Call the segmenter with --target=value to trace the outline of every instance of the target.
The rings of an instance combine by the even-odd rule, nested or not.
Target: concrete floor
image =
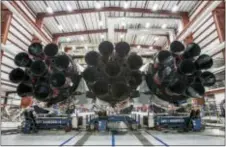
[[[197,145],[197,146],[201,145],[205,146],[210,145],[225,145],[225,140],[223,136],[219,137],[214,135],[210,136],[207,132],[208,130],[203,132],[185,133],[166,133],[155,131],[146,131],[142,131],[130,132],[123,134],[112,135],[111,133],[102,132],[104,133],[96,133],[72,131],[73,132],[66,133],[62,131],[41,131],[37,134],[30,134],[26,135],[24,134],[2,135],[1,138],[1,145],[15,146],[16,145],[25,145],[30,146],[35,145],[42,146],[46,145],[59,146],[90,146],[90,145],[98,147],[101,146],[117,146],[121,145],[134,146],[144,146],[142,145],[151,146],[172,146],[177,145],[181,146],[188,145]]]

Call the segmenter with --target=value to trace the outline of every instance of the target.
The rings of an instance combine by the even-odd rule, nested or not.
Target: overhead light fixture
[[[153,48],[153,46],[150,46],[149,49],[152,50]]]
[[[136,47],[139,49],[142,47],[139,45]]]
[[[101,39],[104,39],[105,38],[103,34],[101,35]]]
[[[150,23],[146,23],[145,27],[148,28],[150,27]]]
[[[100,9],[101,7],[101,6],[100,2],[96,2],[96,6],[95,4],[96,9]]]
[[[128,3],[126,1],[124,4],[124,9],[127,9],[128,7]]]
[[[179,8],[179,7],[180,6],[176,5],[172,8],[172,12],[177,12]]]
[[[67,5],[67,9],[70,13],[72,10],[72,9],[70,5]]]
[[[103,26],[103,21],[99,21],[99,26]]]
[[[86,45],[84,47],[86,51],[88,48],[88,46]]]
[[[62,25],[58,25],[58,27],[60,30],[64,30],[63,29]]]
[[[124,22],[123,21],[121,25],[124,27],[126,26],[126,23]]]
[[[53,12],[53,11],[51,7],[47,7],[46,9],[48,13],[52,14]]]
[[[77,24],[73,24],[75,25],[75,29],[79,29],[79,25]]]
[[[166,29],[167,28],[167,24],[163,24],[162,27],[162,29]]]
[[[154,40],[157,41],[159,40],[159,37],[155,37]]]
[[[158,10],[158,4],[154,4],[154,6],[152,8],[153,12],[154,11]]]
[[[69,42],[72,40],[69,38],[66,39],[68,43]]]

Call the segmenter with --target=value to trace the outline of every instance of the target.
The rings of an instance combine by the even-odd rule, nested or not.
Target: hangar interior
[[[172,146],[201,145],[208,146],[225,145],[225,1],[149,1],[144,1],[1,1],[1,111],[1,145],[13,146],[17,145],[26,146],[43,146],[47,145],[56,146],[118,146],[122,145],[141,146]]]

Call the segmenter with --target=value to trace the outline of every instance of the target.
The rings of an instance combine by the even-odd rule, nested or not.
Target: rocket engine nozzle
[[[185,91],[185,95],[190,96],[188,97],[201,98],[204,96],[205,91],[204,87],[201,83],[197,82],[195,82],[189,86]]]
[[[110,56],[112,54],[114,47],[112,43],[108,41],[104,41],[100,43],[98,48],[100,53],[104,56]]]
[[[178,54],[182,52],[183,50],[184,52],[185,47],[184,46],[181,42],[177,41],[173,41],[170,45],[170,51],[175,54]]]
[[[161,51],[158,53],[156,63],[159,64],[163,65],[164,64],[171,64],[173,60],[174,60],[172,54],[168,51],[165,50]]]
[[[95,82],[92,89],[95,95],[100,96],[104,95],[108,93],[108,82],[104,80],[99,80]]]
[[[32,60],[30,59],[28,54],[24,52],[20,52],[22,53],[18,53],[15,57],[14,59],[14,63],[18,66],[23,67],[30,67],[32,63]]]
[[[14,69],[10,72],[9,77],[10,81],[14,83],[17,83],[29,81],[30,78],[28,74],[24,72],[21,68],[18,68]]]
[[[33,62],[30,68],[31,73],[36,76],[41,76],[45,73],[47,72],[47,67],[45,63],[41,60],[37,60]]]
[[[54,61],[54,63],[57,69],[61,70],[65,70],[69,67],[70,63],[70,60],[68,56],[66,55],[60,55],[56,57]]]
[[[127,83],[121,82],[116,82],[112,84],[111,90],[113,98],[118,99],[123,99],[128,98],[129,94],[128,96],[129,92],[129,89],[127,85],[125,84]]]
[[[85,60],[87,64],[93,66],[97,66],[98,62],[99,62],[99,58],[100,56],[98,52],[94,51],[92,51],[88,52],[85,56]]]
[[[47,83],[40,83],[36,85],[34,89],[34,95],[36,98],[37,99],[41,101],[45,101],[48,97],[52,91],[50,87]]]
[[[210,68],[213,64],[213,62],[212,58],[208,55],[203,54],[202,56],[201,54],[195,62],[196,68],[200,70],[202,69],[206,69]]]
[[[179,71],[183,74],[188,75],[192,75],[196,70],[195,64],[194,64],[192,60],[186,59],[182,61],[179,67]]]
[[[206,71],[202,73],[201,74],[199,78],[201,82],[204,86],[213,86],[215,84],[216,80],[216,78],[214,74],[210,72]]]
[[[20,83],[17,88],[17,94],[22,97],[27,96],[32,96],[33,94],[33,90],[32,86],[24,83]]]
[[[50,82],[53,87],[58,87],[58,88],[63,86],[65,84],[66,80],[66,78],[63,72],[54,72],[50,77]]]
[[[108,62],[106,65],[105,69],[105,73],[110,77],[116,77],[120,74],[121,70],[121,69],[117,62],[111,61],[113,62]]]
[[[170,92],[177,94],[183,94],[184,90],[185,92],[186,86],[187,88],[186,82],[183,78],[178,75],[176,76],[175,77],[172,81],[171,79],[171,81],[167,88],[167,90],[168,88]]]
[[[88,67],[83,71],[82,75],[85,80],[89,82],[94,82],[96,80],[98,72],[96,68],[91,66],[89,67]]]
[[[127,65],[128,63],[129,68],[135,70],[140,68],[143,64],[143,62],[141,56],[140,56],[135,53],[131,53],[128,58],[127,61]]]
[[[126,56],[129,52],[130,51],[130,47],[128,43],[124,42],[120,42],[116,44],[115,49],[116,53],[120,56],[118,57],[122,57],[122,58]]]
[[[44,55],[43,52],[43,48],[41,44],[39,43],[32,43],[28,48],[29,55],[30,54],[33,56],[38,57],[42,57]]]
[[[47,57],[53,57],[57,55],[58,51],[58,46],[56,44],[52,43],[51,43],[47,45],[46,45],[44,49],[44,52]]]
[[[200,55],[201,51],[201,49],[199,45],[195,43],[192,43],[188,44],[183,54],[183,57],[186,58],[192,58],[197,56]]]
[[[139,86],[141,84],[142,80],[142,75],[140,71],[138,70],[134,70],[133,72],[132,70],[129,76],[129,85],[133,88],[137,88],[137,86]]]

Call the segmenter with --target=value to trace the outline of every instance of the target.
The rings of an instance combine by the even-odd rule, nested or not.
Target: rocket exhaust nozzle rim
[[[114,49],[114,47],[112,43],[108,41],[104,41],[100,43],[98,48],[100,53],[102,54],[100,55],[106,56],[110,56],[112,53]]]
[[[63,72],[54,72],[50,77],[50,81],[52,86],[57,88],[61,87],[65,84],[66,80],[66,78]]]
[[[99,80],[97,81],[93,84],[93,85],[92,89],[94,94],[98,96],[104,95],[108,93],[108,82],[107,82],[104,80]]]
[[[185,91],[185,95],[190,96],[188,97],[198,98],[202,98],[204,96],[205,90],[204,86],[200,83],[199,82],[195,82],[189,86]]]
[[[38,57],[43,56],[43,47],[41,43],[32,43],[28,48],[29,55],[30,54],[33,56]]]
[[[17,94],[22,97],[27,96],[32,96],[33,94],[33,88],[29,85],[24,83],[20,83],[17,88]]]
[[[25,77],[25,72],[20,68],[16,68],[12,70],[9,75],[9,80],[14,83],[18,83],[23,81]]]
[[[157,63],[162,64],[166,64],[174,60],[173,56],[172,56],[171,52],[164,50],[162,51],[160,51],[157,56],[156,61]]]
[[[47,57],[53,57],[57,55],[58,51],[58,46],[57,45],[53,43],[51,43],[47,44],[44,48],[44,52]]]
[[[186,59],[182,61],[179,67],[179,71],[184,74],[187,75],[191,75],[195,73],[196,71],[196,67],[193,61],[189,59]]]
[[[54,63],[56,67],[60,70],[65,70],[69,67],[70,63],[70,60],[68,56],[66,55],[60,55],[56,57]]]
[[[14,61],[14,62],[17,66],[24,67],[30,67],[32,63],[32,61],[27,53],[23,52],[20,53],[19,53],[15,56]]]
[[[180,41],[173,41],[170,45],[170,51],[174,53],[175,54],[180,54],[184,51],[185,47]]]
[[[211,68],[213,64],[213,60],[212,57],[208,56],[210,55],[203,54],[202,56],[201,54],[195,62],[196,68],[201,70],[202,69],[207,69]]]
[[[140,68],[143,64],[143,62],[141,56],[140,56],[135,53],[131,53],[133,54],[130,54],[127,60],[127,63],[130,69],[135,70]]]
[[[201,49],[199,45],[195,43],[192,43],[188,44],[184,52],[183,57],[186,58],[192,58],[197,56],[200,55],[201,51]]]
[[[51,91],[51,89],[47,83],[40,83],[36,85],[35,84],[34,93],[34,97],[39,100],[45,100],[50,95]]]
[[[201,82],[204,86],[213,86],[216,82],[216,78],[214,74],[208,71],[206,71],[202,73],[201,74],[199,78]]]
[[[33,62],[30,68],[31,73],[36,76],[41,76],[45,73],[47,72],[47,67],[45,63],[41,60],[37,60]]]
[[[118,55],[123,58],[124,56],[125,58],[126,54],[127,56],[130,50],[130,45],[126,42],[120,41],[122,42],[118,42],[115,47],[115,50]]]
[[[107,75],[108,76],[114,78],[114,77],[118,77],[119,76],[121,72],[121,68],[120,67],[117,63],[118,62],[115,62],[111,61],[113,62],[108,62],[105,67],[105,72]]]
[[[94,51],[92,51],[88,52],[85,56],[85,62],[89,65],[93,66],[97,66],[99,61],[100,55],[98,52]]]

